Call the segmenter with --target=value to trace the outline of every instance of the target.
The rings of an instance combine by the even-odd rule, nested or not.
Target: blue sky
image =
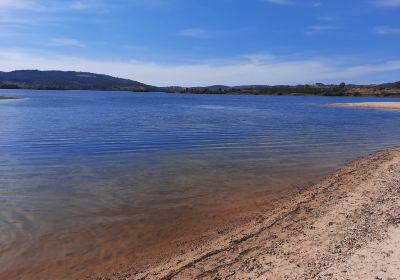
[[[235,85],[246,84],[290,84],[324,82],[373,83],[400,80],[400,0],[196,0],[0,0],[0,70],[5,71],[18,69],[63,70],[89,71],[128,78],[155,85],[176,85],[189,86],[219,84]]]

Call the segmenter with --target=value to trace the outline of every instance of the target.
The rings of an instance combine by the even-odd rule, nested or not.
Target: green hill
[[[49,71],[27,70],[18,70],[20,71],[4,72],[0,72],[0,88],[27,89],[81,90],[115,90],[138,91],[154,91],[159,88],[127,79],[118,78],[106,75],[96,74],[85,72],[63,71]]]
[[[133,80],[118,78],[106,75],[85,72],[63,71],[18,70],[20,71],[0,72],[0,89],[22,89],[55,90],[105,90],[109,91],[162,92],[187,93],[198,94],[240,94],[263,95],[302,95],[325,96],[387,96],[400,97],[400,82],[380,84],[381,85],[347,85],[343,83],[336,85],[327,85],[320,83],[308,85],[297,85],[293,86],[285,85],[277,85],[273,86],[261,85],[236,86],[232,87],[221,85],[217,85],[205,87],[181,87],[177,86],[167,87],[157,87],[141,83]]]

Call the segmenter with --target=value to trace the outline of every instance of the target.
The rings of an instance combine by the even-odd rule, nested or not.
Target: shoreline
[[[383,109],[394,110],[400,110],[400,102],[361,102],[357,103],[340,103],[330,104],[327,106],[342,107],[363,108]]]
[[[133,263],[131,268],[108,275],[99,276],[95,279],[219,279],[310,279],[345,279],[349,278],[382,279],[399,276],[400,272],[400,227],[400,211],[397,207],[400,203],[400,147],[377,152],[349,163],[336,172],[299,193],[275,202],[272,208],[264,210],[231,227],[220,228],[197,240],[176,245],[176,252],[165,252],[157,258],[147,260],[141,265]]]
[[[209,92],[184,91],[154,90],[145,90],[141,91],[119,89],[103,89],[71,88],[73,89],[65,88],[33,88],[27,87],[25,88],[0,88],[0,90],[35,91],[61,91],[66,92],[81,91],[86,92],[84,91],[105,92],[124,92],[131,93],[150,94],[157,93],[177,95],[221,95],[244,96],[258,96],[291,97],[335,97],[358,98],[363,98],[367,97],[383,99],[390,98],[400,98],[400,92],[390,93],[385,93],[383,94],[378,92],[370,93],[363,93],[363,91],[353,93],[351,92],[347,94],[339,93],[329,93],[329,94],[325,92],[317,94],[300,92],[294,91],[287,93],[278,92],[268,93],[260,92],[254,93],[246,91],[239,91],[217,92],[213,91]],[[337,104],[329,104],[334,106]]]

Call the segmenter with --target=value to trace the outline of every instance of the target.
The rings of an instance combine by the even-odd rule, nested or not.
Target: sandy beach
[[[361,102],[357,103],[341,103],[331,104],[330,106],[346,107],[363,108],[368,108],[385,109],[400,110],[400,102]]]
[[[238,225],[230,226],[211,232],[196,241],[175,243],[175,250],[161,254],[155,258],[142,259],[130,269],[95,279],[397,279],[400,275],[400,186],[400,148],[378,152],[350,163],[331,175],[291,197],[277,201],[272,210],[262,210],[255,216],[253,215]]]

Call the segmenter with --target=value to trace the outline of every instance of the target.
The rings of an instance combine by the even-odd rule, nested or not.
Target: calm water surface
[[[347,161],[383,148],[400,144],[400,111],[325,107],[320,105],[329,103],[382,100],[371,98],[293,97],[201,95],[178,95],[154,93],[96,92],[22,91],[2,90],[0,95],[24,97],[18,100],[0,101],[0,273],[20,269],[24,271],[50,260],[55,261],[82,254],[105,243],[114,244],[132,236],[139,240],[156,240],[168,235],[175,228],[190,222],[202,212],[212,212],[224,203],[263,194],[265,199],[274,191],[291,189],[328,173]],[[109,258],[126,252],[106,252]],[[119,249],[127,247],[125,242],[121,245]]]

